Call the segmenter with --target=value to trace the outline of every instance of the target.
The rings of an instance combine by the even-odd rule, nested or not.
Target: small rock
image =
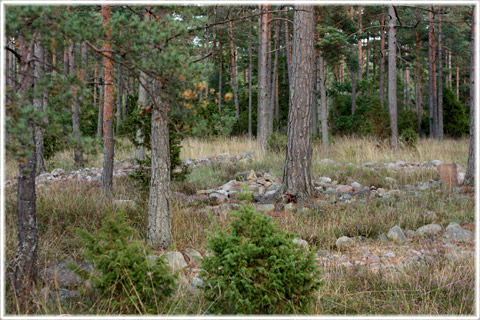
[[[254,206],[255,210],[263,212],[268,212],[274,210],[275,207],[274,204],[256,204],[252,206]]]
[[[463,229],[458,223],[452,222],[447,226],[446,231],[443,235],[443,239],[448,241],[448,240],[460,242],[465,242],[472,241],[474,238],[474,233],[468,230]]]
[[[298,238],[295,238],[291,241],[298,247],[303,248],[307,248],[309,247],[308,242],[302,239]]]
[[[198,277],[194,276],[196,277],[193,277],[192,282],[192,287],[196,289],[203,288],[204,286],[205,285],[203,280]]]
[[[254,170],[251,170],[250,173],[247,178],[247,181],[256,181],[257,179],[257,177]]]
[[[40,279],[48,283],[54,284],[58,284],[59,287],[67,288],[73,286],[80,285],[83,281],[83,279],[70,269],[70,266],[74,266],[80,270],[88,272],[93,272],[93,266],[87,262],[83,262],[82,264],[78,264],[71,260],[62,260],[47,268],[40,271],[38,275]]]
[[[353,239],[350,238],[346,236],[342,236],[336,240],[336,244],[337,248],[341,249],[342,248],[346,248],[350,247],[354,243]]]
[[[452,262],[456,262],[474,257],[474,251],[466,250],[462,250],[460,251],[454,251],[445,253],[445,258]]]
[[[174,271],[185,268],[187,265],[187,263],[181,252],[175,251],[170,251],[163,255],[161,255],[165,257],[165,261],[168,266]]]
[[[351,185],[354,191],[360,191],[362,189],[362,185],[361,184],[357,182],[353,182]]]
[[[340,185],[336,187],[335,191],[339,193],[349,193],[353,191],[353,188],[351,186],[345,185]]]
[[[57,168],[53,170],[52,169],[51,175],[55,177],[57,177],[61,175],[65,174],[65,170],[61,168]]]
[[[284,206],[285,212],[289,212],[290,213],[295,211],[296,209],[296,208],[294,204],[295,203],[290,203],[292,202],[288,203]]]
[[[421,236],[431,236],[437,234],[442,231],[442,227],[440,225],[436,224],[429,224],[421,227],[416,230],[416,233]]]
[[[462,185],[464,181],[465,177],[465,172],[457,172],[457,179],[458,185]]]
[[[226,202],[228,199],[228,193],[222,190],[217,190],[209,195],[209,198],[212,199],[213,203],[216,204],[220,204]]]
[[[202,255],[196,249],[192,248],[186,248],[185,251],[185,253],[189,259],[191,264],[198,266],[202,264],[201,263],[203,259]]]
[[[330,257],[331,255],[331,253],[327,250],[321,249],[316,252],[316,254],[317,256],[322,257]]]
[[[395,242],[400,243],[406,243],[407,241],[407,239],[401,228],[398,226],[393,226],[389,231],[387,235],[387,238]]]
[[[418,236],[417,232],[412,230],[405,230],[405,235],[409,238],[414,238]]]
[[[430,162],[434,165],[432,166],[438,166],[442,164],[442,161],[438,160],[434,160]]]

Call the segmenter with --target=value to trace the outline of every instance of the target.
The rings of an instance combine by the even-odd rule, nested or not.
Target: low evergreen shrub
[[[293,235],[278,229],[270,217],[258,213],[250,206],[245,205],[237,212],[232,213],[233,219],[226,231],[217,226],[216,234],[210,236],[208,247],[213,254],[204,258],[200,276],[205,282],[205,298],[212,302],[208,312],[227,314],[274,314],[283,313],[306,312],[310,303],[313,299],[313,294],[320,284],[317,280],[319,271],[315,265],[313,252],[307,253],[304,248],[298,249],[292,241]]]

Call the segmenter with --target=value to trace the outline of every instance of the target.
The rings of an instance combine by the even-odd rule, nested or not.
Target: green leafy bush
[[[85,245],[85,257],[94,264],[98,272],[92,276],[92,283],[100,292],[103,298],[116,310],[123,313],[155,313],[159,304],[174,291],[175,275],[171,274],[161,258],[151,261],[147,256],[150,252],[150,248],[140,241],[133,240],[134,229],[129,226],[125,215],[118,214],[114,217],[109,218],[104,221],[100,230],[92,234],[82,230],[77,230]]]
[[[204,258],[200,276],[205,282],[205,297],[212,302],[210,310],[214,313],[235,314],[259,314],[290,313],[300,311],[304,312],[313,298],[313,291],[319,288],[318,271],[314,263],[314,253],[306,253],[305,249],[297,249],[292,241],[293,235],[278,229],[270,217],[258,213],[250,206],[244,205],[239,212],[233,212],[234,218],[227,231],[217,228],[216,235],[210,236],[208,248],[214,254]]]
[[[286,135],[278,133],[279,132],[273,132],[270,136],[267,141],[267,149],[272,152],[279,153],[284,153],[286,149],[287,142],[287,138]]]

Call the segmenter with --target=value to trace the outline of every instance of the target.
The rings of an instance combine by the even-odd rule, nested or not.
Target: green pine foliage
[[[443,93],[443,109],[444,129],[445,135],[456,138],[459,138],[469,133],[469,116],[465,109],[464,105],[458,100],[452,90],[444,86]]]
[[[234,218],[227,231],[218,227],[215,235],[210,236],[208,248],[214,254],[203,259],[203,270],[200,276],[206,282],[205,293],[207,300],[211,301],[211,305],[207,312],[227,314],[275,314],[284,313],[307,312],[308,306],[313,299],[313,294],[320,284],[317,280],[318,271],[314,263],[314,253],[308,253],[303,249],[297,249],[292,241],[293,235],[278,229],[270,217],[258,213],[250,206],[243,206],[240,211],[232,213]]]
[[[150,253],[149,247],[142,242],[133,239],[134,229],[130,227],[124,215],[119,214],[105,220],[100,230],[92,234],[80,229],[76,230],[83,240],[85,248],[85,257],[94,264],[97,272],[92,277],[92,282],[95,288],[99,290],[103,300],[109,304],[115,311],[123,313],[156,313],[159,305],[165,303],[165,298],[171,295],[174,290],[176,276],[171,274],[161,257],[153,262],[146,256]]]

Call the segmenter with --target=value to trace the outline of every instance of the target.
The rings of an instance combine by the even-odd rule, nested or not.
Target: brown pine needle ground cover
[[[382,240],[381,235],[387,233],[392,226],[398,225],[404,230],[413,230],[430,223],[437,223],[444,229],[451,222],[457,222],[465,229],[475,231],[474,198],[470,190],[464,189],[459,193],[441,189],[422,192],[417,195],[407,194],[384,200],[374,198],[354,203],[330,202],[327,196],[318,199],[327,202],[318,208],[294,213],[289,212],[271,213],[279,227],[307,241],[311,250],[326,250],[330,256],[317,255],[317,263],[322,269],[323,284],[316,295],[316,302],[306,314],[386,314],[471,315],[474,311],[475,260],[472,254],[464,254],[452,260],[452,254],[472,251],[475,243],[458,243],[454,249],[444,245],[439,239],[409,238],[407,243],[398,245]],[[105,218],[119,211],[125,212],[129,223],[136,231],[134,239],[145,240],[148,194],[138,190],[134,181],[127,176],[114,180],[113,198],[135,200],[135,207],[119,207],[104,199],[95,183],[79,182],[60,182],[37,189],[37,210],[40,241],[39,250],[39,270],[43,269],[60,260],[83,261],[83,250],[75,229],[79,228],[91,232],[97,229]],[[172,182],[171,210],[174,250],[183,252],[188,247],[197,249],[203,256],[206,252],[207,234],[214,231],[214,223],[226,228],[229,219],[228,215],[210,213],[208,201],[186,201],[199,190],[218,187],[233,179],[236,171],[263,170],[281,177],[283,166],[283,154],[261,153],[254,141],[243,138],[226,138],[210,141],[191,139],[183,140],[182,159],[215,156],[222,153],[236,154],[249,150],[253,151],[255,159],[252,163],[216,165],[194,168],[185,182]],[[420,139],[416,149],[402,149],[395,154],[372,139],[336,138],[329,155],[322,154],[320,144],[314,144],[314,178],[326,176],[341,183],[356,181],[364,185],[396,189],[430,179],[440,179],[436,171],[409,171],[384,169],[372,170],[360,164],[364,162],[425,161],[440,160],[444,163],[457,163],[465,168],[468,152],[468,140],[446,140],[442,142]],[[188,279],[198,273],[197,268],[189,266],[182,272],[176,293],[158,306],[158,314],[208,314],[208,306],[199,290],[192,290]],[[59,298],[53,301],[37,300],[39,314],[113,314],[117,312],[108,301],[100,300],[88,290],[83,290],[78,297],[66,300]],[[5,189],[6,263],[10,262],[16,251],[16,188],[10,187]],[[68,171],[72,162],[73,152],[62,152],[47,161],[48,170],[63,166]],[[411,264],[399,269],[393,268],[421,250],[432,255],[419,265]],[[133,146],[123,141],[116,152],[117,160],[134,155]],[[342,236],[362,239],[347,248],[338,248],[335,241]],[[8,160],[5,168],[7,179],[16,175],[14,160]],[[90,155],[88,166],[101,167],[101,155]],[[339,166],[321,163],[324,158],[341,161]],[[11,300],[8,296],[7,305],[13,314]]]

